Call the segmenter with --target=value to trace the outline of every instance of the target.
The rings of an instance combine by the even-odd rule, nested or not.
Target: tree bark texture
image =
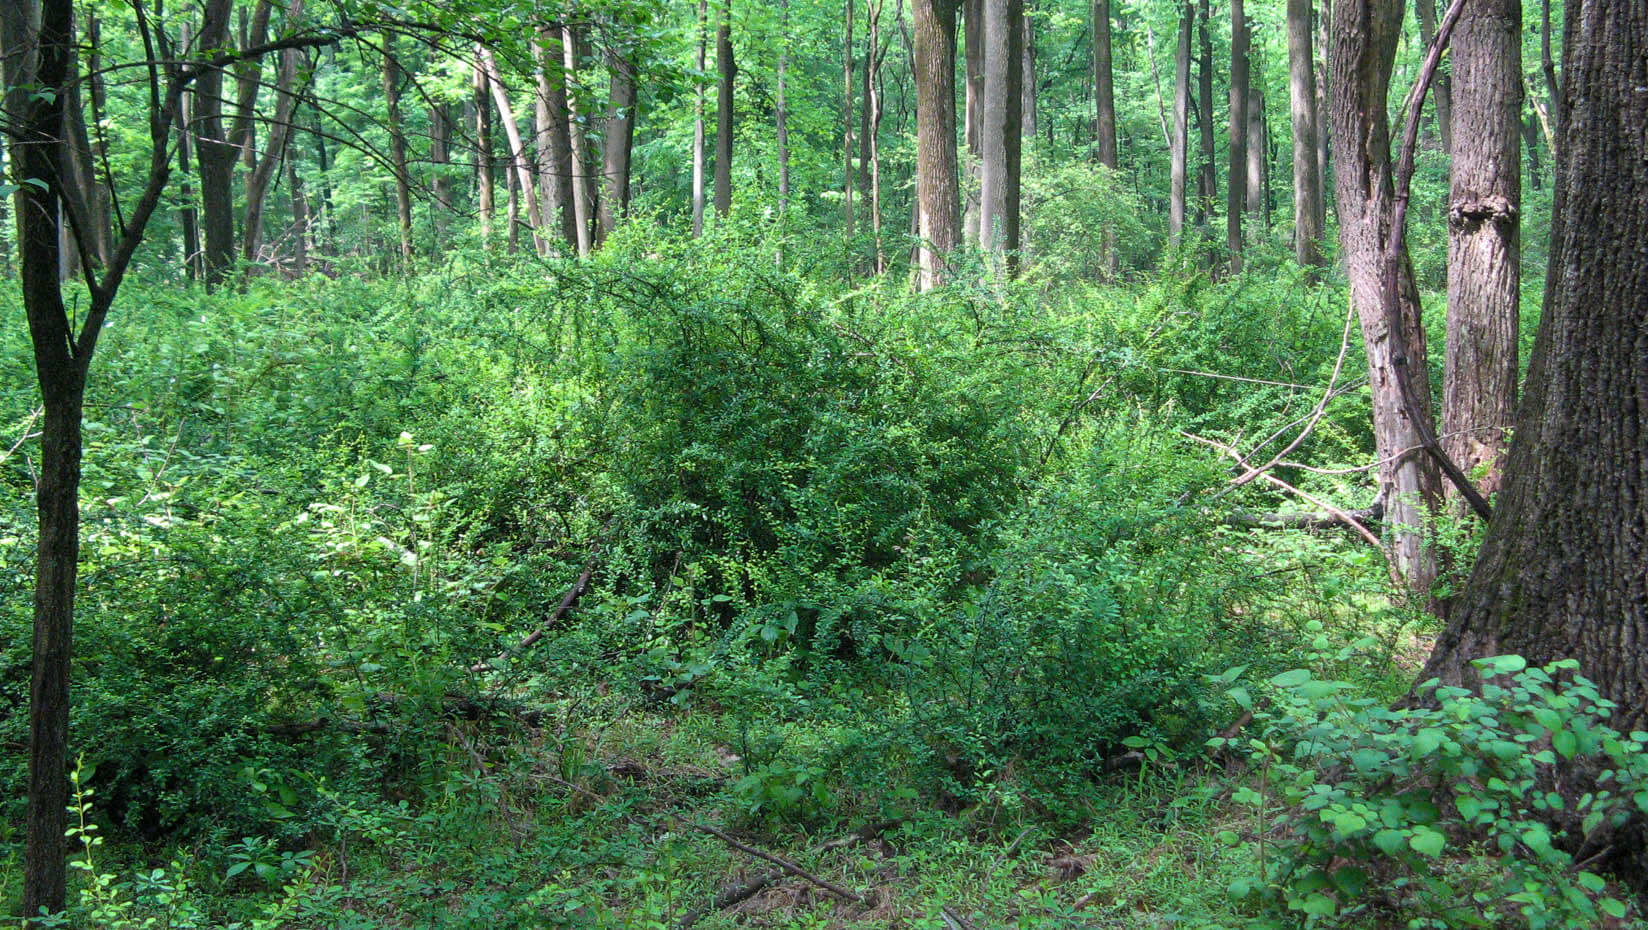
[[[1468,660],[1490,655],[1518,653],[1534,664],[1570,657],[1617,707],[1607,724],[1618,730],[1648,729],[1648,466],[1648,300],[1648,265],[1643,250],[1648,228],[1648,92],[1648,5],[1572,0],[1567,4],[1563,64],[1565,104],[1545,305],[1505,471],[1505,484],[1474,568],[1422,675],[1469,686],[1474,676]],[[1639,819],[1635,835],[1602,841],[1614,849],[1614,866],[1641,892],[1648,877]],[[1591,790],[1582,779],[1563,779],[1565,795]]]
[[[1000,259],[1006,259],[1017,251],[1019,234],[1019,199],[1022,87],[1022,0],[984,0],[984,80],[980,132],[980,246]]]
[[[1169,234],[1175,248],[1182,243],[1187,211],[1190,78],[1190,51],[1194,18],[1194,10],[1189,0],[1185,0],[1181,13],[1181,20],[1177,35],[1173,108],[1173,121],[1170,150],[1170,179]]]
[[[1451,83],[1448,71],[1439,69],[1433,82],[1432,93],[1443,152],[1451,153],[1453,134]],[[1433,40],[1437,30],[1436,0],[1415,0],[1415,8],[1419,25],[1422,47],[1428,47]]]
[[[946,258],[961,245],[961,223],[956,154],[956,122],[954,89],[956,10],[954,0],[912,0],[913,31],[912,52],[917,100],[917,167],[921,249],[917,284],[925,291],[943,282],[947,272]]]
[[[1443,409],[1443,445],[1450,458],[1469,474],[1482,466],[1488,470],[1478,486],[1484,495],[1500,488],[1499,461],[1507,445],[1514,412],[1518,371],[1518,327],[1520,292],[1521,7],[1519,0],[1467,0],[1451,41],[1454,73],[1459,79],[1451,108],[1452,130],[1447,321]],[[1456,501],[1462,515],[1469,510],[1463,501]]]
[[[725,0],[726,4],[722,13],[716,37],[718,86],[717,101],[717,129],[714,202],[716,213],[724,218],[730,213],[732,194],[731,168],[735,131],[734,93],[737,69],[731,39],[731,0]]]
[[[478,45],[477,52],[491,91],[492,98],[509,147],[511,168],[510,179],[518,198],[524,198],[527,208],[527,219],[538,254],[545,254],[545,243],[542,237],[544,226],[530,159],[520,132],[500,70],[491,51]]]
[[[196,83],[197,123],[197,151],[201,182],[201,201],[206,285],[210,291],[223,281],[234,261],[235,241],[232,189],[234,164],[239,151],[224,133],[222,96],[224,73],[221,69],[209,69]],[[205,7],[196,54],[226,49],[229,38],[230,0],[209,0]]]
[[[1318,119],[1311,9],[1311,0],[1288,0],[1286,14],[1289,61],[1290,114],[1293,133],[1294,242],[1296,260],[1301,266],[1316,267],[1326,263],[1321,250],[1323,203],[1323,185],[1318,157]]]
[[[1037,79],[1036,75],[1035,20],[1030,14],[1030,5],[1027,1],[1025,13],[1022,19],[1023,48],[1021,120],[1021,132],[1024,137],[1034,139],[1038,130]]]
[[[963,215],[964,241],[983,245],[980,220],[981,206],[981,132],[983,116],[985,37],[985,0],[960,0],[964,86],[963,91],[964,108],[962,117],[965,158],[959,169],[963,175],[960,179]]]
[[[604,242],[627,212],[630,198],[631,158],[635,126],[637,98],[636,69],[631,52],[615,50],[608,55],[611,70],[609,111],[605,126],[603,188],[599,203],[599,239]]]
[[[1333,13],[1330,60],[1330,113],[1341,244],[1350,285],[1350,299],[1358,315],[1367,353],[1382,501],[1395,534],[1391,552],[1394,568],[1416,593],[1424,595],[1435,578],[1434,557],[1424,546],[1421,531],[1440,497],[1440,476],[1423,450],[1420,425],[1411,422],[1405,412],[1403,378],[1412,397],[1429,398],[1424,335],[1417,292],[1405,252],[1401,255],[1398,295],[1401,330],[1393,333],[1384,308],[1385,245],[1389,236],[1394,198],[1386,102],[1403,13],[1402,0],[1337,0]]]
[[[549,227],[558,230],[565,247],[575,249],[577,245],[577,220],[573,200],[573,181],[574,167],[571,148],[562,31],[558,25],[539,26],[535,49],[539,118],[542,128],[539,145],[543,192]]]
[[[1243,214],[1246,208],[1249,66],[1248,54],[1249,42],[1243,0],[1231,0],[1231,22],[1232,34],[1229,94],[1229,155],[1227,185],[1226,243],[1232,274],[1240,273],[1242,265],[1243,229]]]

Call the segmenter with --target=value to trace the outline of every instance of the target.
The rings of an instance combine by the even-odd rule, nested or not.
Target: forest
[[[5,0],[0,3],[0,302],[12,323],[0,330],[0,748],[0,922],[22,928],[512,928],[1005,930],[1009,928],[1647,928],[1648,900],[1648,6],[1634,0],[1150,0]]]

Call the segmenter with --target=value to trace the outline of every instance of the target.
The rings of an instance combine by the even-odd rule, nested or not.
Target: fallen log
[[[1225,525],[1250,528],[1315,530],[1337,528],[1356,529],[1346,518],[1364,526],[1378,524],[1383,518],[1383,503],[1376,503],[1370,507],[1338,513],[1325,512],[1245,513],[1228,514],[1222,521]]]

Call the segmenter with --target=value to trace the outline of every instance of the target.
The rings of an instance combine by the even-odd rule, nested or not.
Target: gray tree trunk
[[[1311,9],[1311,0],[1288,0],[1286,13],[1289,56],[1290,113],[1293,136],[1294,242],[1296,260],[1301,266],[1316,267],[1326,264],[1321,250],[1323,185],[1318,154],[1318,119]]]

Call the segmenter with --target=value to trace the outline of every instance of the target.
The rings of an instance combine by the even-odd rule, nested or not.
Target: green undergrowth
[[[1319,636],[1363,646],[1320,672],[1382,702],[1405,692],[1422,623],[1391,599],[1378,555],[1349,536],[1250,529],[1229,516],[1293,506],[1257,486],[1230,487],[1231,467],[1205,440],[1274,455],[1319,404],[1314,430],[1288,452],[1289,461],[1355,465],[1371,458],[1356,344],[1341,349],[1343,301],[1281,266],[1229,283],[1181,267],[1117,286],[976,278],[918,297],[885,280],[844,285],[797,248],[781,268],[763,241],[734,224],[699,241],[616,236],[594,260],[510,265],[472,254],[403,281],[253,282],[247,292],[210,295],[135,280],[102,343],[88,405],[72,741],[81,761],[76,842],[89,841],[69,925],[121,927],[673,927],[730,880],[771,866],[690,825],[715,827],[868,897],[847,905],[792,875],[699,927],[1236,926],[1263,915],[1261,904],[1226,892],[1263,857],[1215,840],[1244,809],[1231,795],[1245,774],[1204,742],[1236,721],[1227,669],[1264,681],[1299,666]],[[0,364],[6,433],[0,537],[0,742],[7,748],[2,825],[22,824],[35,409],[22,333],[10,330]],[[1342,502],[1372,497],[1366,473],[1320,474],[1286,465],[1277,474]],[[1,827],[0,894],[15,897],[21,836]],[[558,607],[585,570],[590,580],[567,612]],[[814,848],[878,824],[862,841]]]

